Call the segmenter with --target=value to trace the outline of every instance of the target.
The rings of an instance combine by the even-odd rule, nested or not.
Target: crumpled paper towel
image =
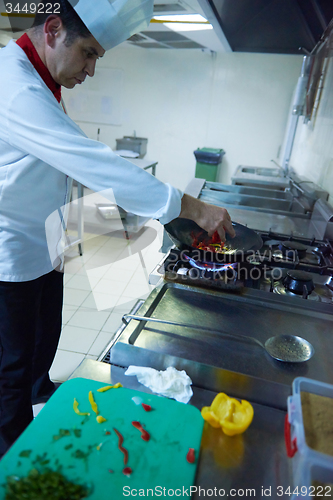
[[[149,367],[134,366],[130,365],[124,375],[136,375],[139,382],[150,389],[153,392],[169,398],[173,398],[179,402],[186,403],[189,401],[193,394],[191,386],[192,382],[191,378],[188,376],[184,370],[179,371],[173,367],[169,367],[163,371],[159,371]]]

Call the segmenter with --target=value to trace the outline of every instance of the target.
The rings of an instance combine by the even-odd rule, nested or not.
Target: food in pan
[[[200,240],[200,235],[195,236],[192,232],[192,240],[193,238],[192,246],[200,250],[213,252],[216,253],[228,254],[232,254],[236,252],[236,250],[229,247],[222,241],[217,231],[215,231],[212,237],[204,240]]]

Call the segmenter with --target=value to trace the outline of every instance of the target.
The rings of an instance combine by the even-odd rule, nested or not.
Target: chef
[[[234,235],[229,215],[225,209],[205,204],[160,181],[150,174],[115,154],[106,145],[88,138],[80,128],[66,115],[61,105],[61,86],[71,89],[94,75],[96,61],[104,56],[105,52],[148,26],[153,10],[153,0],[47,0],[35,19],[33,27],[16,42],[12,41],[0,52],[0,356],[0,456],[2,456],[33,418],[32,403],[47,400],[56,388],[48,374],[55,355],[60,334],[63,291],[62,259],[57,229],[51,227],[54,247],[49,249],[47,235],[51,214],[57,213],[69,200],[72,178],[95,191],[115,199],[117,204],[125,210],[142,216],[154,218],[165,224],[177,217],[192,219],[211,234],[217,229],[223,240],[226,232]]]

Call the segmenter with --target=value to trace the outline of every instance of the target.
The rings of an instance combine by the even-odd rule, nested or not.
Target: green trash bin
[[[202,178],[208,181],[216,181],[218,176],[218,170],[225,152],[223,149],[209,148],[199,148],[193,152],[196,158],[196,165],[195,178]]]

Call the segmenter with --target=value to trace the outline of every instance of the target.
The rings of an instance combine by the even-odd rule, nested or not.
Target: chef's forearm
[[[195,221],[199,224],[200,214],[204,208],[204,203],[201,201],[187,194],[183,194],[181,201],[181,211],[179,215],[180,218],[186,218],[191,219]]]
[[[182,218],[187,218],[193,220],[201,227],[207,231],[210,236],[217,230],[222,240],[225,240],[225,230],[233,237],[235,233],[232,225],[230,216],[225,208],[220,207],[202,202],[202,201],[192,197],[190,195],[184,194],[181,201],[181,211],[179,217]]]

